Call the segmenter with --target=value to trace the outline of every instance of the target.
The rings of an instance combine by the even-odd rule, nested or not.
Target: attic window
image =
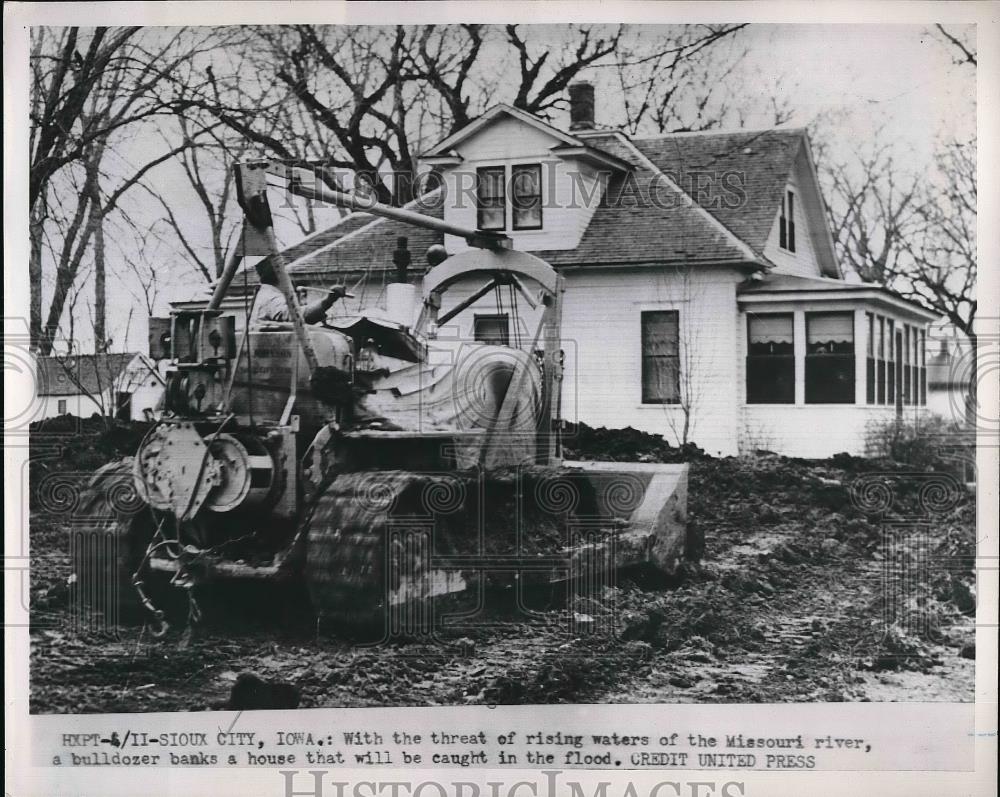
[[[505,177],[505,167],[501,166],[477,168],[477,227],[481,230],[502,230],[506,228]]]
[[[512,206],[513,228],[517,230],[541,229],[542,224],[541,167],[538,163],[531,165],[518,165],[512,167]]]
[[[795,244],[795,228],[794,217],[795,213],[794,202],[794,194],[791,190],[787,190],[782,200],[781,211],[779,219],[779,247],[793,253],[796,251]]]

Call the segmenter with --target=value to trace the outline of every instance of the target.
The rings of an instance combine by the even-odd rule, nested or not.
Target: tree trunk
[[[104,210],[100,192],[100,176],[99,169],[103,154],[103,145],[98,145],[92,150],[91,157],[86,163],[87,179],[86,184],[88,188],[90,200],[89,223],[94,242],[95,293],[94,314],[94,353],[101,353],[107,350],[106,307],[107,307],[106,282],[105,244],[103,228]]]
[[[978,399],[977,395],[978,369],[978,337],[972,330],[972,323],[966,332],[971,348],[971,364],[969,370],[969,386],[966,394],[965,411],[966,423],[974,435],[977,427],[978,417]]]
[[[29,278],[30,290],[29,313],[29,347],[31,351],[38,352],[42,335],[42,244],[44,233],[45,205],[44,196],[35,205],[31,211],[29,225],[30,244],[29,259]]]

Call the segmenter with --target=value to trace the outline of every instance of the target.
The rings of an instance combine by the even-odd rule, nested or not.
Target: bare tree
[[[698,59],[713,84],[723,77],[707,54],[743,26],[680,26],[659,30],[659,36],[644,37],[640,28],[601,25],[565,26],[541,36],[534,30],[513,25],[501,27],[467,24],[454,26],[344,28],[301,25],[256,30],[264,51],[208,66],[206,88],[192,102],[273,156],[290,160],[307,159],[324,164],[333,175],[338,168],[366,176],[380,201],[399,205],[413,198],[417,184],[417,156],[423,146],[462,127],[491,104],[502,101],[543,117],[553,116],[567,107],[566,87],[591,69],[619,66],[642,70],[642,78],[628,90],[653,92],[663,81],[663,66]],[[704,119],[716,111],[705,103],[696,112]],[[676,81],[688,85],[690,73],[677,70]],[[248,85],[249,63],[258,77]],[[648,111],[641,111],[635,124],[644,122]]]
[[[32,81],[29,141],[30,145],[29,208],[31,243],[29,266],[32,293],[30,306],[32,346],[42,355],[49,353],[64,310],[66,296],[86,255],[95,259],[95,344],[103,349],[106,336],[104,237],[104,220],[117,208],[121,198],[150,171],[191,146],[186,142],[133,164],[119,154],[126,130],[135,134],[138,128],[158,117],[169,117],[175,114],[178,92],[192,86],[190,66],[208,46],[208,34],[177,30],[35,28],[31,54]],[[58,242],[51,227],[53,207],[74,196],[75,206]],[[47,312],[42,305],[43,273],[47,267],[54,273],[52,296]]]

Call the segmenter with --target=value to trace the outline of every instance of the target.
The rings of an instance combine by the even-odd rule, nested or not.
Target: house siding
[[[447,171],[442,177],[445,190],[444,220],[474,230],[477,226],[476,200],[476,170],[482,167],[505,165],[509,176],[511,165],[541,163],[542,175],[543,227],[539,230],[518,231],[511,229],[512,221],[508,202],[507,231],[515,249],[529,251],[556,250],[571,250],[577,247],[601,199],[600,177],[596,169],[582,163],[553,156],[551,148],[561,143],[559,139],[518,120],[505,117],[461,143],[456,149],[464,163]],[[470,248],[463,238],[446,235],[443,244],[453,254]]]
[[[562,413],[566,420],[613,428],[630,427],[662,435],[675,445],[681,440],[685,411],[679,405],[641,404],[641,312],[648,310],[679,310],[682,388],[691,387],[691,426],[687,437],[712,454],[732,455],[738,451],[738,419],[733,387],[737,374],[734,342],[737,331],[735,288],[740,276],[735,270],[720,268],[694,270],[681,277],[674,269],[647,269],[570,272],[567,276],[562,325],[563,347],[567,354]]]
[[[876,427],[891,422],[895,417],[894,407],[841,405],[746,405],[741,410],[740,452],[748,454],[758,450],[776,451],[788,456],[821,458],[844,452],[857,456],[872,455],[868,439]],[[914,419],[928,415],[926,408],[904,407],[903,418]]]
[[[764,253],[767,258],[776,265],[774,272],[806,277],[822,277],[821,269],[816,255],[813,238],[815,234],[807,217],[807,204],[810,200],[808,193],[802,190],[808,184],[801,171],[805,168],[804,155],[800,154],[796,161],[796,167],[791,174],[785,190],[791,190],[795,195],[794,208],[795,239],[796,251],[793,253],[779,247],[779,232],[780,204],[776,211]]]

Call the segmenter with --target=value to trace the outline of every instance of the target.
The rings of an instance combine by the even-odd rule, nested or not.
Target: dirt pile
[[[975,590],[975,505],[965,489],[894,463],[841,456],[821,461],[796,460],[762,452],[751,457],[711,458],[694,449],[682,453],[658,437],[633,430],[579,429],[567,458],[690,462],[689,524],[705,537],[703,557],[687,563],[673,585],[649,584],[638,574],[624,574],[598,593],[570,597],[542,596],[520,606],[512,592],[490,593],[478,614],[452,617],[432,639],[399,639],[369,648],[272,617],[241,599],[245,618],[221,611],[193,635],[177,630],[160,640],[141,627],[124,627],[118,639],[84,630],[58,596],[35,602],[69,576],[64,527],[59,516],[37,506],[31,519],[33,620],[31,674],[33,711],[126,711],[199,709],[225,700],[241,670],[296,685],[304,706],[422,705],[570,702],[759,702],[886,699],[971,699]],[[61,448],[57,466],[70,470],[132,445],[142,434],[124,429],[115,442]]]

